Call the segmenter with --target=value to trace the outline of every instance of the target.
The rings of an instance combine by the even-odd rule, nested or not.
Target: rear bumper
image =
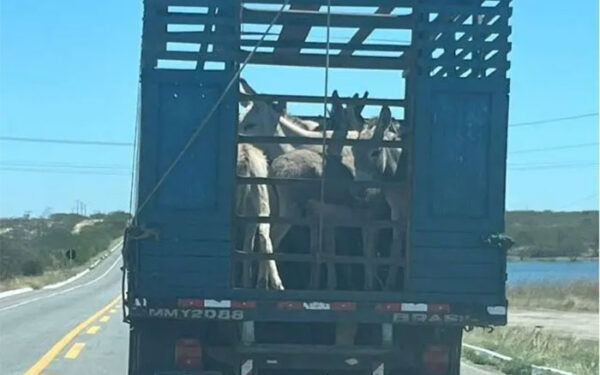
[[[298,301],[264,300],[248,301],[195,299],[180,299],[172,301],[151,302],[146,300],[136,300],[128,305],[128,318],[133,319],[224,321],[291,322],[331,322],[370,323],[387,323],[413,325],[478,326],[497,325],[505,325],[507,321],[507,305],[485,305],[415,302],[400,302]]]

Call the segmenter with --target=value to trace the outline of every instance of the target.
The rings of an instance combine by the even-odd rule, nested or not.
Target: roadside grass
[[[28,287],[35,289],[40,289],[47,285],[58,283],[76,275],[84,270],[97,261],[101,261],[107,254],[107,251],[103,251],[93,257],[88,261],[85,264],[76,266],[70,268],[66,267],[64,268],[44,271],[41,275],[31,276],[19,276],[0,281],[0,292]],[[117,238],[112,241],[106,250],[111,249],[111,248],[121,241],[121,238]]]
[[[6,290],[18,289],[28,287],[35,289],[39,289],[45,286],[63,281],[71,277],[84,270],[86,267],[78,267],[76,268],[66,269],[46,271],[41,275],[35,276],[20,276],[0,282],[0,292]]]
[[[466,348],[464,352],[466,358],[475,363],[493,365],[509,375],[530,375],[530,364],[551,367],[572,372],[579,375],[598,375],[598,354],[599,346],[598,341],[585,340],[568,337],[557,336],[543,332],[538,329],[528,329],[520,327],[498,327],[491,334],[479,328],[464,334],[464,342],[485,348],[513,358],[511,362],[503,362],[480,355]]]
[[[568,282],[546,281],[531,283],[506,288],[510,307],[534,309],[537,308],[543,308],[567,311],[576,311],[599,312],[598,308],[599,284],[597,280],[578,280]]]

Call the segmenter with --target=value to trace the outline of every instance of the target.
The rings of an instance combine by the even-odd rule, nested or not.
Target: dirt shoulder
[[[594,312],[568,312],[556,310],[544,309],[533,309],[529,310],[521,309],[510,309],[508,316],[508,326],[518,326],[531,328],[538,327],[544,332],[557,334],[563,336],[571,336],[582,339],[599,341],[599,314]]]

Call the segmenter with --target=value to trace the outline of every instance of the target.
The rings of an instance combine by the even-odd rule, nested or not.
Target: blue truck
[[[286,373],[459,374],[463,329],[506,325],[506,250],[512,243],[504,234],[506,155],[509,88],[508,61],[511,9],[509,0],[155,0],[144,0],[136,153],[135,216],[125,233],[123,287],[125,320],[130,324],[129,374],[273,374]],[[321,103],[402,108],[401,141],[378,142],[380,147],[402,147],[401,176],[363,181],[350,181],[345,184],[400,194],[408,213],[402,220],[380,219],[315,220],[311,218],[241,217],[234,209],[237,186],[262,184],[274,189],[283,184],[335,184],[326,174],[306,181],[236,176],[237,144],[288,144],[357,145],[362,139],[254,136],[239,134],[239,102],[269,103]],[[310,68],[400,72],[399,99],[240,92],[240,76],[247,65],[266,65],[300,70]],[[275,224],[279,221],[293,226],[272,255],[242,251],[237,238],[239,226],[249,222]],[[286,290],[264,289],[247,280],[258,264],[268,259],[277,262]],[[350,254],[327,248],[338,241],[349,248],[360,242],[360,233],[373,228],[385,232],[376,256],[358,248]],[[324,245],[316,231],[325,226],[347,230]],[[376,32],[402,32],[406,39],[370,37]],[[335,28],[353,30],[344,40],[328,37]],[[337,275],[349,269],[355,282],[341,283]],[[325,40],[314,39],[313,29],[327,30]],[[373,282],[393,273],[395,278],[391,283]],[[334,122],[317,118],[323,129]],[[352,337],[340,337],[349,326]]]

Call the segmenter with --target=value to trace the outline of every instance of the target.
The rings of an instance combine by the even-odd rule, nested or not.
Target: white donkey
[[[236,197],[236,213],[241,216],[251,216],[270,217],[270,210],[269,191],[265,184],[246,184],[237,186]],[[268,177],[268,164],[264,153],[259,149],[249,144],[239,144],[237,148],[237,175],[241,177],[264,178]],[[257,233],[259,251],[269,254],[273,253],[269,223],[245,223],[244,227],[243,250],[247,253],[253,252]],[[276,264],[274,260],[259,261],[259,268],[257,280],[258,287],[272,288],[278,290],[284,289]],[[250,262],[244,262],[243,269],[244,278],[248,278],[250,270]]]

